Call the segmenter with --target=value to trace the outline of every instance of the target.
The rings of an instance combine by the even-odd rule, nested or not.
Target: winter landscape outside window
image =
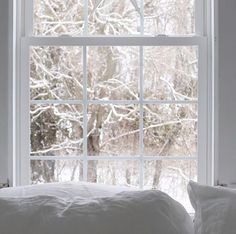
[[[199,139],[206,120],[204,116],[206,91],[205,86],[204,57],[206,57],[206,41],[199,31],[202,13],[201,0],[42,0],[34,0],[25,5],[26,16],[24,34],[22,38],[22,55],[21,68],[23,113],[21,123],[25,139],[22,151],[26,158],[28,172],[27,176],[31,184],[66,181],[84,181],[146,189],[160,189],[179,201],[191,212],[191,207],[187,197],[186,186],[189,180],[198,180],[199,153],[204,152],[204,146]]]

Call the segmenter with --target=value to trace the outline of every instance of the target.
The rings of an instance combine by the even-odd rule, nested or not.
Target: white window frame
[[[142,184],[143,164],[143,160],[186,160],[197,159],[198,163],[198,181],[204,184],[211,184],[214,179],[213,171],[213,159],[212,120],[213,116],[212,105],[213,101],[212,94],[212,71],[213,67],[212,62],[212,12],[214,0],[196,0],[196,34],[193,36],[144,36],[94,37],[85,36],[77,37],[33,37],[32,34],[31,14],[26,14],[26,12],[33,12],[32,0],[12,0],[15,17],[15,29],[14,34],[16,50],[13,54],[13,60],[15,61],[13,79],[14,77],[14,97],[13,116],[14,124],[13,128],[15,145],[13,155],[13,185],[22,185],[29,184],[30,180],[30,117],[29,84],[28,80],[29,68],[29,46],[83,46],[83,52],[86,52],[86,46],[139,46],[141,51],[140,56],[142,56],[142,46],[198,46],[199,56],[198,75],[202,78],[198,80],[199,91],[197,105],[198,103],[198,150],[197,157],[151,157],[141,156],[136,158],[132,157],[99,157],[87,156],[86,138],[84,138],[84,149],[83,157],[76,156],[60,157],[34,157],[34,159],[52,159],[69,160],[73,159],[82,160],[87,163],[88,160],[139,160],[141,165],[140,170],[140,184]],[[143,96],[141,93],[139,101],[128,101],[128,103],[134,102],[143,104],[150,103],[182,103],[179,101],[151,101],[143,100]],[[102,104],[112,103],[123,104],[127,101],[99,101],[89,101]],[[83,96],[86,105],[88,103],[86,89],[85,89]],[[140,89],[142,90],[143,80],[143,76],[140,79]],[[84,179],[86,180],[87,173],[84,169]],[[83,53],[83,60],[86,60],[86,53]],[[140,129],[142,128],[142,120],[140,120]],[[69,101],[74,104],[80,101]],[[142,116],[142,106],[141,108],[140,119]],[[84,84],[86,87],[86,79],[84,79]],[[84,112],[85,122],[87,117]],[[86,68],[84,72],[86,77]],[[51,101],[45,101],[47,104]],[[86,126],[84,130],[86,134]],[[142,132],[140,138],[142,139]],[[188,102],[182,101],[184,103]]]

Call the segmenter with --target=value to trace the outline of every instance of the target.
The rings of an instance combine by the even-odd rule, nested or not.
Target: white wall
[[[0,177],[4,177],[7,176],[8,170],[8,162],[7,158],[8,152],[8,114],[7,116],[8,110],[8,55],[8,0],[0,0]]]
[[[220,182],[224,183],[236,182],[236,13],[235,15],[236,7],[236,0],[219,0],[219,143],[218,147],[219,153],[219,176]],[[8,150],[7,134],[8,126],[8,114],[7,116],[8,109],[7,105],[8,101],[7,95],[8,89],[7,69],[8,54],[7,56],[8,41],[7,37],[8,31],[8,0],[0,0],[0,176],[8,176],[8,162],[7,158]]]
[[[219,153],[219,178],[221,183],[229,183],[236,182],[236,13],[236,0],[219,0],[219,147],[218,145]]]

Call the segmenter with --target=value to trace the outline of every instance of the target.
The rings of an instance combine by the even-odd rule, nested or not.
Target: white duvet
[[[84,182],[65,182],[63,183],[52,183],[35,185],[21,186],[17,187],[5,188],[0,190],[0,197],[21,197],[41,195],[46,195],[59,197],[66,198],[72,198],[76,196],[87,198],[95,197],[110,196],[123,191],[130,191],[135,190],[128,187],[117,186],[113,186]]]
[[[89,198],[75,197],[71,198],[61,198],[53,196],[40,195],[29,197],[0,197],[0,233],[3,234],[160,234],[193,234],[193,226],[190,218],[182,206],[167,195],[158,191],[126,191],[113,196]]]

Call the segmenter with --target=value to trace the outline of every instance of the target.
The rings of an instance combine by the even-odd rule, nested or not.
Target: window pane
[[[63,182],[74,181],[78,181],[82,180],[83,173],[82,162],[77,160],[31,160],[31,183],[34,184],[46,183],[55,182]]]
[[[31,99],[43,100],[52,99],[81,99],[83,90],[82,85],[83,74],[82,51],[82,47],[31,47],[30,52],[30,85]]]
[[[195,34],[195,0],[144,0],[144,28],[145,34],[150,34],[154,35],[161,34],[174,35],[178,35]]]
[[[109,105],[89,105],[88,112],[88,154],[94,156],[104,155],[111,156],[134,155],[138,153],[139,147],[139,109],[138,105],[117,105],[111,104]]]
[[[193,209],[190,203],[187,192],[187,185],[190,179],[191,180],[197,181],[197,160],[181,160],[177,161],[171,160],[165,160],[161,161],[145,161],[144,172],[144,189],[157,189],[162,191],[166,193],[179,202],[184,205],[188,212],[193,212]]]
[[[195,45],[195,47],[184,46],[180,47],[144,47],[144,97],[147,99],[172,100],[197,100],[198,84],[198,49]]]
[[[89,34],[96,35],[117,35],[138,34],[140,31],[140,15],[139,0],[91,0],[89,4],[88,16]]]
[[[138,99],[139,70],[139,47],[89,47],[88,56],[88,95],[89,99],[95,99],[125,100],[130,100]]]
[[[197,105],[191,104],[163,104],[161,105],[144,105],[144,154],[154,156],[197,156]]]
[[[84,25],[83,6],[83,0],[65,0],[67,1],[61,0],[34,0],[34,12],[33,17],[34,21],[33,34],[36,35],[49,35],[51,36],[67,34],[72,35],[78,35],[82,34]]]
[[[88,181],[91,182],[113,185],[119,185],[133,187],[138,187],[139,185],[138,161],[105,161],[98,160],[100,161],[89,161],[88,164]]]
[[[81,105],[62,105],[56,104],[54,105],[31,105],[31,111],[30,109],[31,119],[31,156],[37,156],[41,155],[50,156],[77,155],[82,153],[83,133],[83,114]]]

